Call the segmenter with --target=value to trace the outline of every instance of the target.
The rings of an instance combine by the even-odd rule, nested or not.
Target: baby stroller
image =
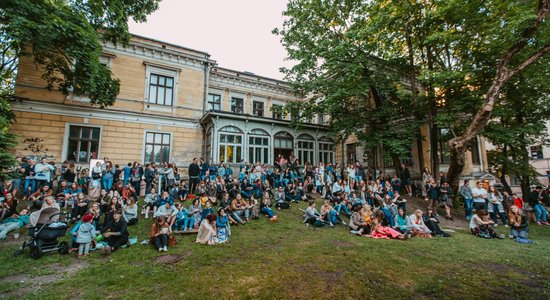
[[[29,227],[28,234],[31,238],[29,241],[25,241],[21,247],[15,253],[16,256],[24,253],[26,247],[30,247],[30,257],[34,259],[39,259],[43,253],[54,251],[57,251],[61,254],[68,254],[69,250],[69,245],[66,241],[59,242],[58,238],[65,236],[68,226],[66,222],[60,222],[59,220],[60,210],[56,208],[46,208],[31,215],[30,222],[31,227]]]

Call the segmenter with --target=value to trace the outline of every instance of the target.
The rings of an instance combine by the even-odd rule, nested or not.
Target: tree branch
[[[527,67],[535,62],[543,56],[550,51],[550,44],[547,44],[544,46],[519,65],[513,69],[510,73],[510,77],[512,77]]]

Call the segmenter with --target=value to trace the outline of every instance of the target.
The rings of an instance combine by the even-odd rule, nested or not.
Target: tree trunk
[[[505,144],[503,150],[503,155],[505,159],[503,161],[502,167],[499,176],[499,178],[504,187],[505,191],[507,191],[511,196],[512,192],[511,188],[506,179],[506,176],[508,172],[508,159],[507,161],[508,153],[508,148]]]
[[[395,154],[391,154],[391,157],[394,168],[396,170],[396,174],[400,177],[401,177],[401,162],[399,156]]]

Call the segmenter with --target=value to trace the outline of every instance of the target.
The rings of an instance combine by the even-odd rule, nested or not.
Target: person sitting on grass
[[[440,222],[438,218],[433,209],[428,209],[426,213],[422,215],[422,218],[424,223],[428,228],[431,232],[432,236],[441,237],[451,237],[451,235],[442,230],[439,226]]]
[[[221,199],[220,202],[220,208],[224,209],[228,217],[230,224],[237,224],[242,222],[239,217],[232,213],[231,210],[231,202],[229,199],[229,193],[225,192],[224,191]]]
[[[215,214],[215,212],[213,208],[212,207],[212,202],[211,204],[210,200],[207,200],[204,207],[201,212],[201,221],[205,219],[208,215],[213,214]]]
[[[14,197],[12,193],[6,193],[4,197],[4,200],[0,202],[0,221],[15,214],[18,204],[18,200]]]
[[[250,217],[252,219],[258,219],[260,214],[260,207],[256,196],[252,195],[248,201],[247,202],[247,207],[249,211]]]
[[[405,240],[409,238],[411,234],[405,235],[390,227],[382,225],[382,218],[384,218],[383,213],[379,213],[374,215],[372,219],[370,237],[377,239],[394,239]]]
[[[216,224],[218,241],[220,243],[224,243],[228,241],[230,237],[231,233],[230,228],[228,217],[223,208],[219,208],[218,211],[218,215],[216,220]]]
[[[76,197],[71,212],[71,222],[75,222],[75,221],[80,219],[88,210],[88,202],[85,198],[84,194],[83,193],[79,193]]]
[[[158,202],[159,198],[158,194],[156,192],[155,188],[150,188],[150,193],[145,196],[144,201],[144,205],[142,209],[142,213],[145,215],[145,219],[148,219],[150,210],[153,210],[153,216],[156,212],[157,207],[158,208],[155,204]]]
[[[334,227],[336,225],[334,224],[339,224],[346,225],[346,224],[340,217],[337,211],[330,205],[330,201],[326,200],[325,200],[323,205],[321,207],[321,216],[324,222],[328,223],[330,227]]]
[[[129,227],[138,223],[138,217],[137,206],[133,197],[129,197],[131,198],[126,199],[124,203],[122,208],[123,216]]]
[[[286,196],[283,190],[283,187],[281,186],[280,185],[275,193],[275,205],[278,210],[283,209],[287,209],[291,206],[290,205],[286,200]]]
[[[515,205],[512,205],[510,208],[508,221],[510,225],[510,239],[517,239],[519,238],[527,240],[529,231],[528,226],[528,221],[524,212],[524,211],[519,208]]]
[[[181,203],[180,204],[179,202],[175,204],[177,211],[178,209],[178,214],[176,215],[176,219],[174,223],[174,227],[176,230],[180,230],[187,231],[192,230],[194,226],[194,218],[187,208]]]
[[[350,202],[347,197],[347,193],[338,193],[336,197],[334,199],[333,197],[334,209],[338,212],[339,216],[343,210],[345,214],[349,217],[352,214],[348,207],[350,203]]]
[[[78,194],[83,193],[83,190],[76,184],[78,183],[73,182],[69,188],[65,190],[65,207],[74,207],[74,203],[77,201],[76,198]]]
[[[316,204],[314,200],[310,200],[308,208],[306,208],[304,216],[304,221],[303,221],[307,226],[312,225],[319,227],[323,226],[325,223],[322,218],[321,214],[317,211],[316,207]]]
[[[242,220],[244,221],[240,224],[244,224],[249,221],[249,216],[250,210],[246,207],[248,206],[246,202],[242,198],[241,194],[237,194],[235,199],[232,202],[231,206],[232,212]]]
[[[261,202],[260,205],[260,213],[264,214],[268,216],[270,221],[277,221],[277,217],[274,212],[271,208],[272,205],[269,191],[265,191]]]
[[[167,252],[168,242],[171,232],[171,228],[169,224],[168,224],[163,216],[157,216],[155,223],[152,224],[150,230],[150,244],[154,245],[155,249],[159,252]]]
[[[155,214],[155,217],[160,217],[158,216],[164,217],[165,221],[169,224],[170,228],[174,224],[178,211],[170,202],[165,202],[165,204],[159,208]]]
[[[198,228],[201,221],[202,211],[202,207],[198,198],[195,198],[189,208],[189,211],[192,215],[194,219],[194,223],[193,227],[196,228]]]
[[[9,217],[4,219],[0,224],[0,240],[5,239],[9,232],[18,230],[28,224],[29,224],[29,209],[22,209],[18,214],[14,214]]]
[[[424,215],[422,210],[418,209],[415,212],[408,217],[408,227],[411,232],[412,236],[429,237],[430,237],[435,233],[429,228],[431,227],[427,226],[424,220]],[[434,210],[430,210],[431,213]],[[438,225],[437,228],[439,228]]]
[[[494,221],[490,220],[486,209],[482,208],[483,209],[478,209],[471,219],[469,226],[471,233],[479,237],[487,238],[488,239],[495,238],[499,237],[497,233],[493,227]]]
[[[104,238],[104,240],[108,245],[102,249],[103,253],[107,255],[123,246],[128,245],[128,240],[129,234],[126,221],[122,217],[122,213],[121,209],[116,209],[112,215],[112,219],[105,226],[101,232]]]
[[[197,235],[196,242],[202,244],[213,245],[218,244],[217,232],[216,225],[216,221],[217,217],[214,213],[214,215],[210,215],[204,220],[200,224],[199,231]]]
[[[102,213],[106,213],[109,209],[112,196],[108,194],[106,190],[105,189],[101,189],[99,197],[96,199],[96,203],[98,203],[100,207],[100,209]]]
[[[46,197],[52,196],[53,192],[48,185],[44,185],[38,190],[33,193],[29,196],[29,199],[32,203],[34,208],[40,209],[42,206],[43,202]]]
[[[371,227],[369,223],[365,221],[364,217],[362,214],[362,206],[360,205],[355,205],[352,207],[353,213],[350,219],[349,225],[350,229],[350,233],[360,235],[369,235],[371,230]]]
[[[395,217],[395,219],[394,224],[395,224],[394,228],[398,231],[403,234],[411,233],[410,229],[411,229],[409,218],[405,213],[404,209],[399,207],[398,212],[398,213]]]

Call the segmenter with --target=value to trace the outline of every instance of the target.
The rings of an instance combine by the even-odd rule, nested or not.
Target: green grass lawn
[[[48,253],[36,262],[27,255],[13,258],[12,253],[20,244],[0,242],[0,297],[13,298],[80,298],[84,299],[157,298],[169,299],[180,298],[239,298],[382,299],[411,298],[421,299],[436,298],[550,299],[550,238],[550,226],[544,227],[531,226],[530,236],[537,243],[530,245],[518,244],[510,240],[484,240],[473,236],[466,231],[457,231],[452,238],[412,239],[407,241],[387,240],[376,240],[349,235],[347,227],[325,228],[308,228],[302,222],[302,214],[297,207],[306,208],[306,202],[281,212],[277,223],[271,223],[264,217],[244,226],[232,226],[233,236],[228,244],[209,246],[194,244],[195,235],[178,236],[178,245],[169,249],[168,254],[177,254],[179,261],[168,263],[157,260],[163,253],[159,253],[150,246],[138,245],[118,251],[104,258],[98,252],[85,259]],[[150,219],[130,228],[131,236],[138,236],[140,241],[147,238]],[[499,232],[508,233],[506,228],[498,227]]]

